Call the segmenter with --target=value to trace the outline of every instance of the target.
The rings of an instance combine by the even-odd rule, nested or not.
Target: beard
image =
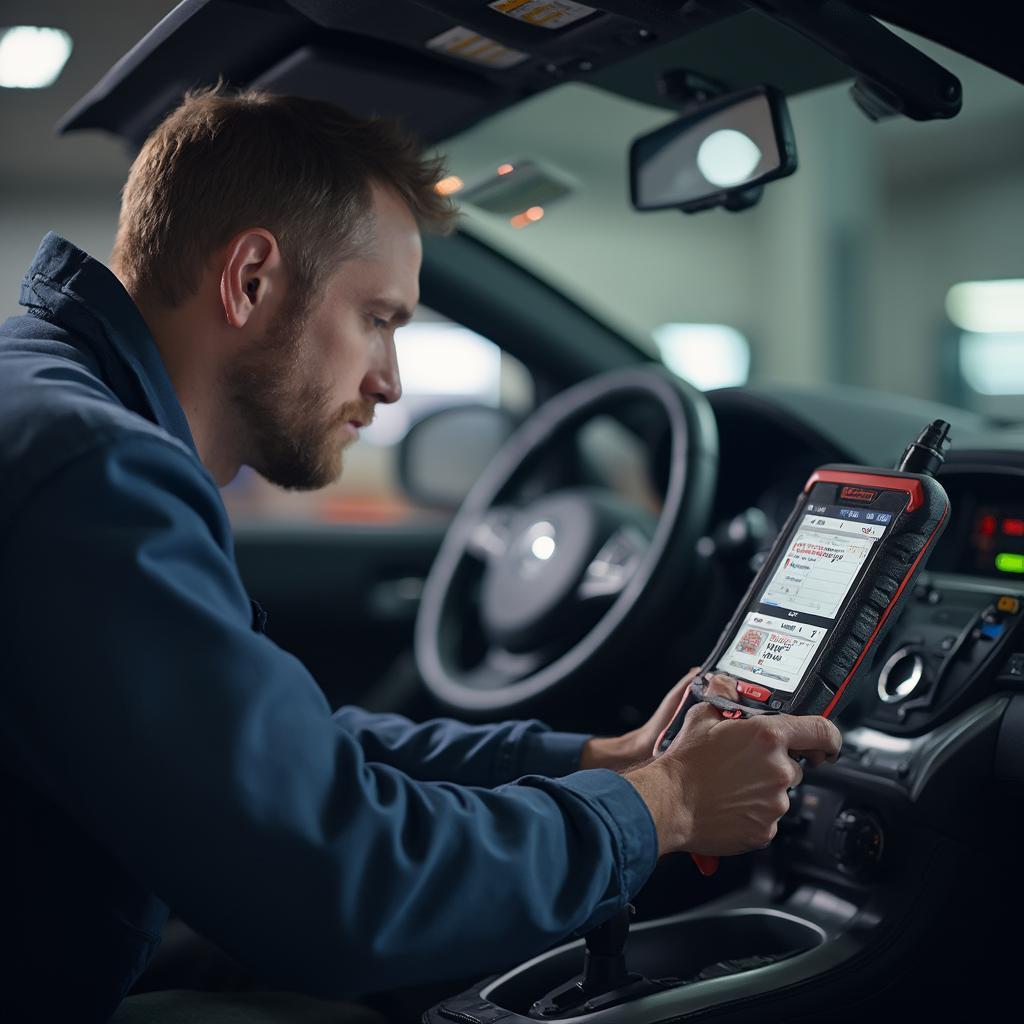
[[[317,490],[337,480],[342,472],[344,447],[354,439],[343,426],[351,419],[367,424],[373,417],[373,402],[353,401],[331,410],[330,383],[319,378],[304,350],[302,339],[308,310],[298,307],[279,311],[264,334],[226,373],[227,392],[241,421],[246,444],[246,463],[272,483],[289,490]]]

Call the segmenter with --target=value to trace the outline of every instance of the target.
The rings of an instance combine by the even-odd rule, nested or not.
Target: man
[[[189,96],[148,139],[129,173],[110,271],[58,236],[47,235],[22,287],[26,313],[0,327],[0,554],[4,635],[0,761],[9,865],[1,883],[7,933],[18,947],[3,960],[3,998],[50,1020],[103,1021],[113,1012],[152,952],[170,908],[270,985],[330,997],[494,971],[602,922],[638,892],[664,852],[737,853],[767,843],[802,772],[789,753],[834,758],[840,737],[823,718],[728,722],[700,706],[667,755],[643,765],[683,693],[679,684],[644,727],[622,737],[600,739],[551,732],[535,721],[477,727],[331,709],[302,665],[263,635],[235,567],[230,530],[218,492],[245,463],[282,487],[316,488],[338,477],[342,449],[401,388],[393,335],[417,303],[421,226],[445,228],[452,214],[433,187],[442,172],[397,131],[309,100],[207,91]]]

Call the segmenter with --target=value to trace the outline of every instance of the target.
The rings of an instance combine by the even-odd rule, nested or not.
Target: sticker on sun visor
[[[495,0],[488,5],[492,9],[517,20],[548,29],[558,29],[586,17],[595,12],[595,8],[566,0]]]
[[[457,26],[429,40],[426,44],[428,48],[481,65],[502,69],[512,67],[529,58],[529,54],[505,46],[489,38],[461,26]]]

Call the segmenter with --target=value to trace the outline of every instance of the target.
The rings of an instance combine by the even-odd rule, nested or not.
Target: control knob
[[[863,873],[875,867],[881,859],[884,843],[882,826],[876,816],[865,810],[848,809],[841,812],[835,819],[828,835],[827,848],[841,870],[853,874]]]

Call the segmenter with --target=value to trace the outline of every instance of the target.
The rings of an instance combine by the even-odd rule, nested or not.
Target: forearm
[[[606,767],[602,764],[581,764],[581,756],[587,737],[581,734],[554,732],[536,720],[512,721],[472,726],[446,717],[417,724],[400,715],[373,713],[347,705],[335,713],[334,721],[358,742],[368,761],[393,765],[417,780],[454,782],[464,785],[494,787],[527,775],[561,777],[585,767]]]
[[[174,907],[183,919],[271,983],[332,996],[493,971],[598,923],[636,894],[656,862],[656,838],[647,809],[628,782],[610,772],[579,772],[559,780],[531,776],[493,790],[416,780],[388,765],[368,762],[358,743],[334,719],[320,689],[297,660],[251,629],[249,603],[226,550],[215,545],[208,523],[219,500],[210,482],[196,477],[184,455],[152,440],[83,458],[50,486],[47,502],[19,518],[3,550],[10,587],[0,597],[0,611],[10,631],[6,701],[0,739],[32,787],[102,848],[136,885]],[[57,590],[28,585],[38,577],[63,579]],[[63,643],[53,643],[52,622],[61,622]],[[544,731],[518,722],[511,733]],[[97,500],[115,487],[118,503]],[[122,528],[110,529],[112,507]],[[109,584],[98,597],[96,578]]]
[[[634,733],[613,737],[592,737],[586,741],[582,749],[579,768],[583,770],[597,768],[605,768],[622,774],[646,763],[651,759],[640,752]]]

